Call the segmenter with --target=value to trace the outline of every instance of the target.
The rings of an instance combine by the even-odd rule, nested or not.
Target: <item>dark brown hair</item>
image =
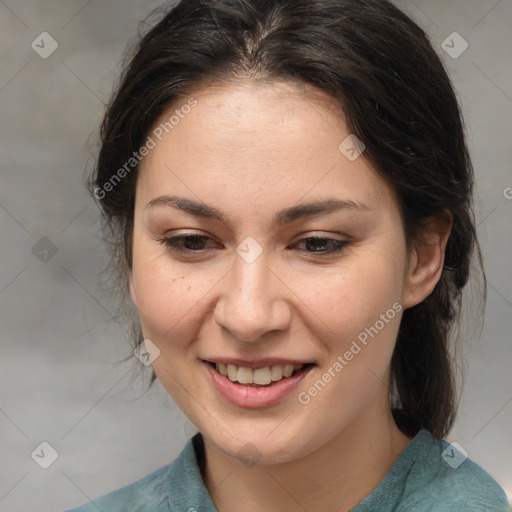
[[[137,166],[126,168],[120,180],[114,176],[143,145],[154,123],[166,109],[182,100],[199,85],[242,78],[271,82],[286,80],[314,86],[333,97],[345,112],[348,129],[367,146],[363,156],[396,193],[401,210],[407,246],[411,248],[418,239],[419,229],[429,217],[446,211],[454,218],[441,277],[433,292],[419,304],[404,311],[393,356],[390,402],[399,429],[412,436],[422,427],[438,437],[445,437],[454,422],[457,400],[453,366],[449,348],[450,328],[460,313],[462,290],[468,279],[474,248],[485,280],[480,249],[476,236],[472,199],[473,172],[465,138],[463,121],[455,94],[447,72],[424,31],[399,9],[386,0],[184,0],[171,9],[140,38],[128,57],[102,123],[99,156],[88,186],[101,206],[107,237],[113,248],[112,266],[126,297],[127,271],[130,267]],[[134,346],[142,341],[140,328],[135,321]]]

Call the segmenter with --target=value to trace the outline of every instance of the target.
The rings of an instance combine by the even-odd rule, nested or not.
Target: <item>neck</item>
[[[348,511],[374,490],[412,439],[400,431],[392,418],[391,412],[388,407],[378,418],[360,417],[317,450],[312,453],[288,462],[264,466],[246,467],[239,461],[227,456],[205,440],[205,453],[206,465],[203,478],[217,510],[221,512],[259,512],[263,510],[270,512],[286,510],[291,512],[309,510],[336,510],[340,512]]]

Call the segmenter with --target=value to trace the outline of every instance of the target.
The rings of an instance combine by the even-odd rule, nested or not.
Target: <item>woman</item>
[[[459,312],[462,289],[467,283],[472,254],[481,262],[472,209],[473,175],[458,104],[447,73],[423,31],[393,5],[383,0],[186,0],[178,4],[140,41],[106,113],[102,128],[102,147],[90,187],[104,214],[116,271],[138,312],[134,353],[152,364],[155,375],[198,430],[174,463],[75,510],[134,511],[371,511],[506,511],[504,490],[459,448],[442,440],[455,421],[456,395],[448,333]]]

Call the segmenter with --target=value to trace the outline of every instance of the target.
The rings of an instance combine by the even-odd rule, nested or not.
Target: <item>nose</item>
[[[230,332],[236,340],[247,342],[259,341],[267,332],[285,330],[289,325],[291,317],[290,307],[286,299],[286,287],[269,266],[263,254],[250,264],[237,255],[232,269],[222,281],[220,295],[214,310],[214,319],[216,323]]]

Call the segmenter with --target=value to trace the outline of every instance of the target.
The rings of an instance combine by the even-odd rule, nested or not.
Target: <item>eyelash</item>
[[[180,235],[172,237],[166,237],[159,240],[159,243],[172,251],[182,255],[193,254],[199,254],[202,249],[191,249],[183,247],[182,242],[186,242],[192,239],[195,240],[206,241],[212,238],[205,235],[190,234],[192,235]],[[335,246],[334,248],[322,251],[310,251],[304,250],[304,252],[320,256],[330,256],[340,253],[351,242],[326,237],[312,236],[300,240],[296,243],[310,242],[309,241],[322,242]]]

